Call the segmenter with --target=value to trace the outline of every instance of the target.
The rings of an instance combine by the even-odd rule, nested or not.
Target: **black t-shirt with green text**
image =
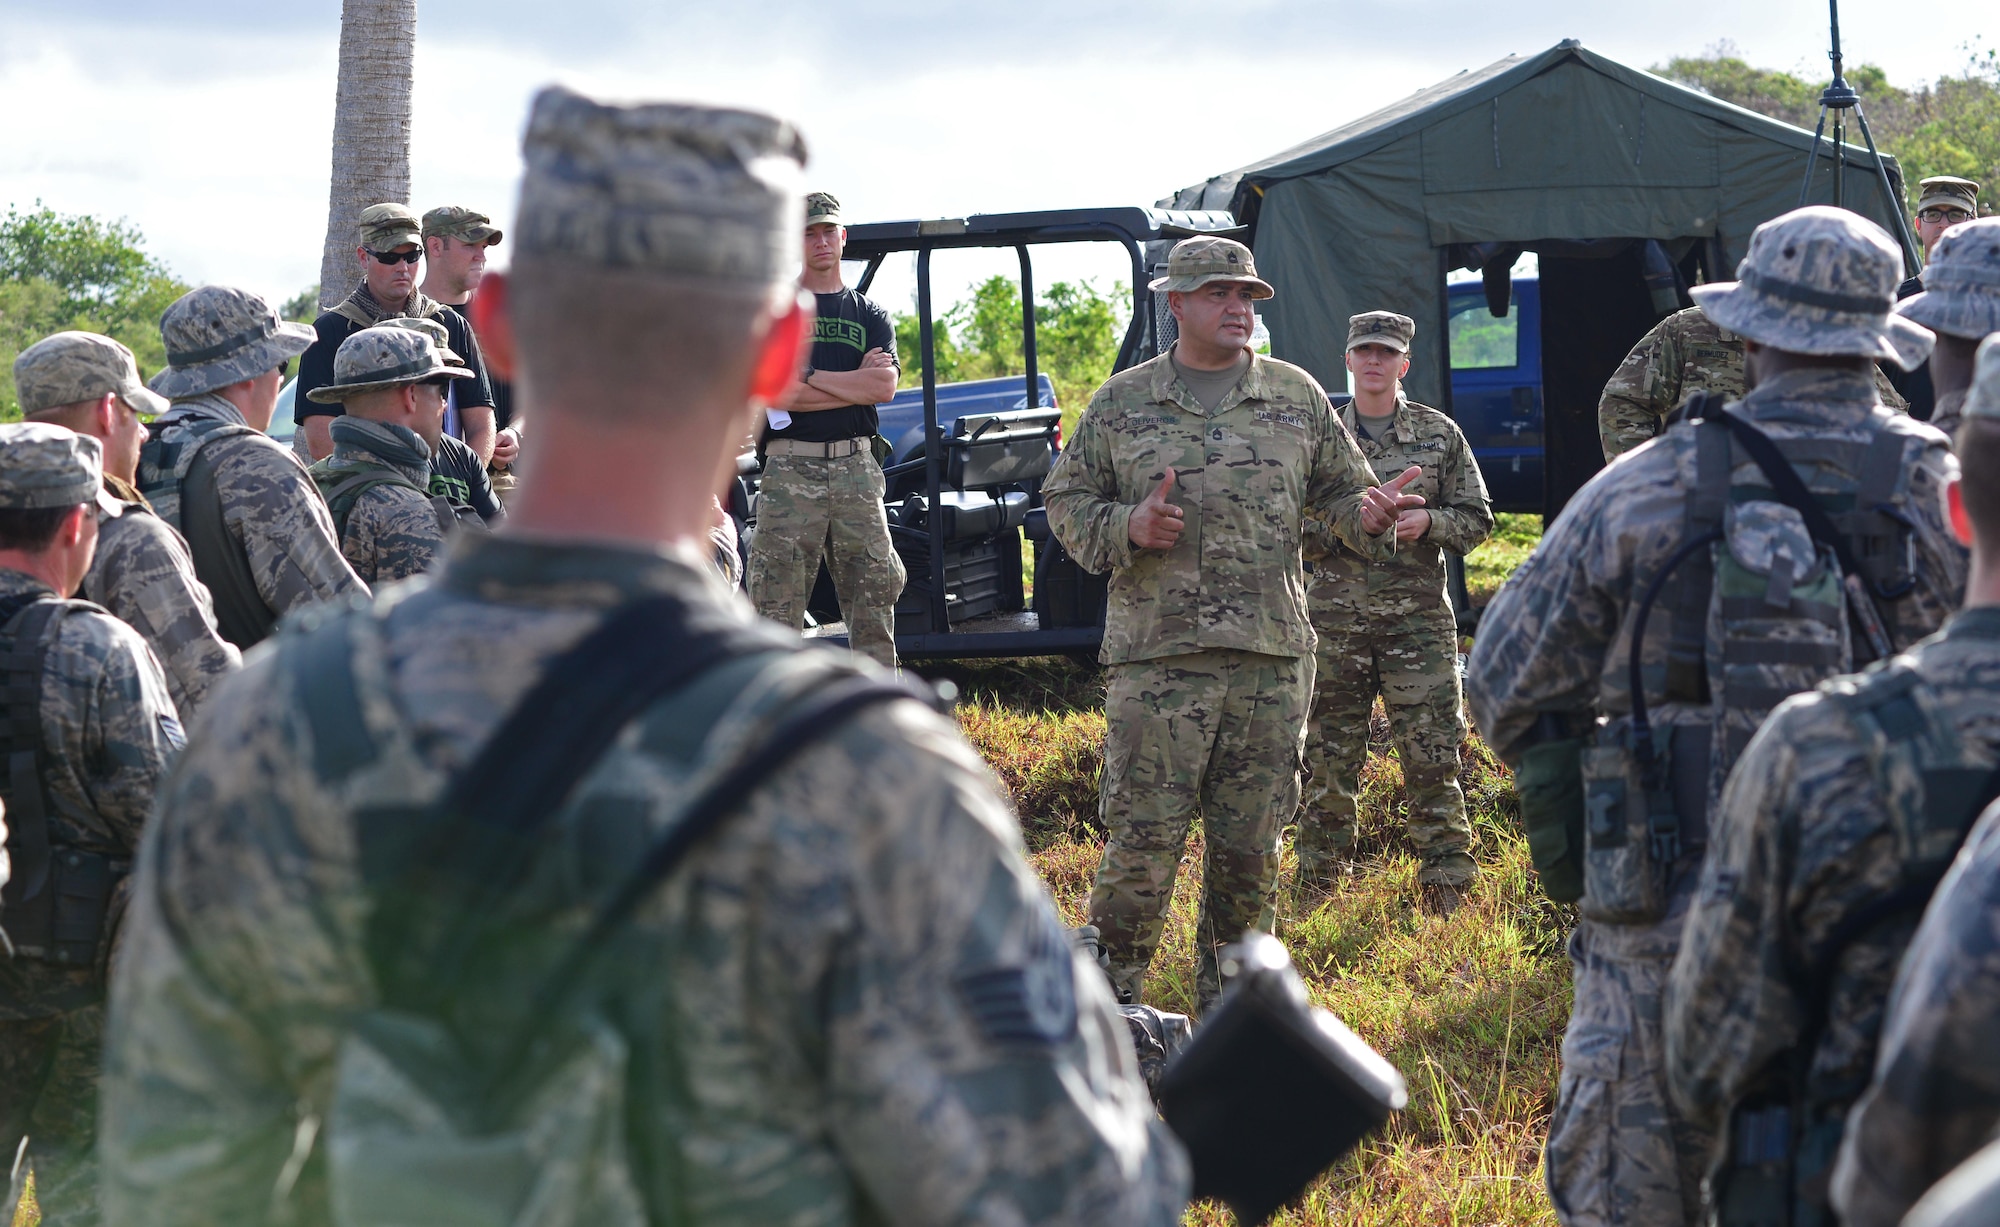
[[[809,362],[815,370],[835,372],[857,371],[867,350],[879,348],[895,358],[894,328],[886,312],[852,288],[844,288],[836,293],[817,293],[814,333]],[[813,442],[827,442],[874,435],[879,421],[875,404],[793,413],[790,425],[782,430],[767,430],[766,438],[785,438]]]

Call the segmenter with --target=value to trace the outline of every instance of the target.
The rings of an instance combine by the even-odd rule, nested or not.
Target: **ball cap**
[[[307,398],[318,403],[336,403],[365,393],[417,383],[439,377],[457,379],[472,378],[472,371],[449,365],[426,331],[400,326],[378,325],[351,334],[341,345],[334,358],[334,383],[311,391]]]
[[[1921,180],[1917,212],[1934,206],[1957,207],[1977,215],[1977,200],[1981,185],[1975,181],[1953,176],[1935,176]]]
[[[431,209],[422,216],[421,233],[423,237],[450,237],[473,243],[482,243],[489,247],[502,242],[503,232],[492,225],[490,217],[467,207],[446,205]]]
[[[1768,221],[1753,231],[1748,253],[1738,268],[1739,281],[1694,286],[1689,293],[1715,325],[1776,349],[1806,354],[1891,360],[1907,371],[1926,360],[1936,340],[1928,329],[1892,311],[1903,270],[1902,252],[1881,228],[1852,212],[1831,206],[1807,206]]]
[[[0,509],[21,510],[65,508],[87,503],[95,504],[104,515],[117,517],[124,507],[102,488],[102,448],[99,440],[50,423],[25,422],[0,425]]]
[[[358,224],[361,245],[371,251],[387,252],[406,244],[421,244],[422,225],[417,215],[408,206],[398,203],[388,202],[371,205],[362,211]]]
[[[12,367],[21,412],[26,415],[115,394],[137,413],[148,416],[166,411],[170,402],[144,386],[132,351],[112,338],[89,332],[67,330],[48,337],[20,352]]]
[[[1243,282],[1254,287],[1253,298],[1266,299],[1274,296],[1274,288],[1257,277],[1253,256],[1250,249],[1242,243],[1227,238],[1195,236],[1180,241],[1170,250],[1166,275],[1150,282],[1148,288],[1153,291],[1190,291],[1217,281]]]
[[[304,353],[318,337],[310,325],[284,321],[270,302],[249,291],[223,286],[203,286],[179,298],[163,314],[160,326],[169,366],[148,383],[151,390],[171,400],[198,395],[269,372],[283,362]]]
[[[1923,291],[1897,303],[1895,310],[1931,330],[1970,340],[2000,331],[2000,217],[1978,218],[1952,228],[1939,238],[1922,273]]]
[[[812,192],[805,197],[805,225],[809,226],[817,224],[842,224],[842,212],[840,202],[832,194],[824,192]]]
[[[1403,353],[1408,353],[1416,328],[1415,321],[1410,317],[1387,311],[1372,311],[1350,316],[1350,328],[1346,347],[1349,352],[1364,344],[1379,344]]]

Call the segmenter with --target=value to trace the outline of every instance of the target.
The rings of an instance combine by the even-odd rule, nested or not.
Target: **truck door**
[[[1514,278],[1507,316],[1492,316],[1480,281],[1459,282],[1448,287],[1449,329],[1453,415],[1468,438],[1497,512],[1539,512],[1543,505],[1544,452],[1539,295],[1539,283],[1534,277]]]

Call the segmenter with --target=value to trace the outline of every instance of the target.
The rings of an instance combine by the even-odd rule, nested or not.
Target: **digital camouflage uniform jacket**
[[[631,1160],[657,1223],[933,1223],[1178,1224],[1189,1181],[1184,1153],[1154,1113],[1102,972],[1078,960],[987,771],[946,718],[906,702],[869,709],[775,775],[656,891],[621,938],[618,1026],[631,1052],[625,1101],[632,1107]],[[348,1020],[375,1003],[363,942],[372,905],[360,886],[354,812],[321,784],[283,644],[251,661],[205,717],[204,733],[168,784],[142,857],[129,950],[115,973],[102,1116],[106,1219],[167,1225],[260,1222],[305,1123],[324,1114],[333,1060]],[[668,591],[722,619],[751,621],[749,607],[708,578],[703,557],[469,535],[456,539],[439,570],[378,597],[381,648],[354,657],[385,672],[364,709],[408,732],[385,750],[409,761],[419,805],[438,793],[556,656],[597,626],[609,606]],[[722,671],[631,728],[582,786],[598,803],[567,806],[550,872],[527,883],[557,916],[597,904],[707,774],[785,712],[803,677],[847,666],[788,646],[783,670]],[[545,974],[537,964],[480,991],[500,1017]],[[299,1223],[326,1223],[325,1196],[305,1180],[293,1197]]]
[[[1446,603],[1444,550],[1463,556],[1489,538],[1495,522],[1480,470],[1461,429],[1442,412],[1407,400],[1399,391],[1396,410],[1381,440],[1372,439],[1358,429],[1356,412],[1351,402],[1338,412],[1379,485],[1416,464],[1424,472],[1402,491],[1423,496],[1432,524],[1423,538],[1399,545],[1390,559],[1369,559],[1338,543],[1324,557],[1315,559],[1310,598],[1315,617],[1336,613],[1364,614],[1377,621],[1442,609]]]
[[[282,615],[294,609],[368,590],[340,553],[326,507],[295,455],[262,434],[234,434],[205,443],[201,452],[212,460],[226,530],[244,547],[259,595],[274,613]],[[191,441],[188,423],[204,419],[245,426],[240,410],[221,396],[211,393],[177,400],[154,425],[155,436],[166,444]],[[162,520],[182,531],[179,485],[156,488],[142,466],[142,483]]]
[[[1839,678],[1784,703],[1762,726],[1732,773],[1711,828],[1711,841],[1668,990],[1666,1020],[1669,1077],[1677,1098],[1693,1119],[1714,1126],[1776,1056],[1796,1046],[1816,1011],[1808,969],[1829,967],[1825,1020],[1808,1075],[1821,1119],[1838,1119],[1868,1083],[1890,982],[1918,917],[1914,910],[1855,937],[1833,964],[1829,944],[1845,924],[1899,888],[1902,863],[1885,793],[1864,732],[1835,696],[1854,693],[1856,678]],[[1927,685],[1937,710],[1971,756],[1991,761],[2000,749],[2000,607],[1960,612],[1940,635],[1917,645],[1901,658]],[[1921,797],[1903,795],[1908,807],[1921,809]]]
[[[74,610],[62,618],[43,664],[39,707],[43,757],[42,772],[50,844],[81,848],[118,859],[134,856],[157,789],[184,738],[162,671],[142,638],[119,620],[93,611]],[[28,1019],[66,1012],[97,998],[100,967],[65,967],[35,960],[0,958],[0,1019]],[[44,583],[20,572],[0,568],[0,601],[32,592],[53,595]]]
[[[1850,1113],[1833,1179],[1832,1198],[1843,1227],[1894,1227],[1931,1185],[1989,1142],[2000,1125],[2000,929],[2000,807],[1989,807],[1975,826],[1954,865],[1937,890],[1906,952],[1886,1008],[1872,1083]]]
[[[1374,483],[1366,463],[1318,384],[1299,367],[1253,353],[1248,370],[1211,415],[1174,371],[1170,352],[1113,376],[1097,391],[1043,488],[1051,529],[1085,570],[1112,573],[1101,661],[1112,665],[1218,648],[1290,657],[1310,654],[1315,641],[1306,601],[1301,547],[1322,553],[1339,541],[1367,557],[1388,557],[1396,551],[1393,531],[1370,537],[1361,530],[1360,511],[1365,489]],[[1183,533],[1171,551],[1137,549],[1127,531],[1134,508],[1158,486],[1170,466],[1177,475],[1168,500],[1184,510]]]
[[[445,535],[429,493],[430,453],[421,437],[406,427],[343,415],[332,422],[334,451],[309,471],[322,494],[330,497],[345,480],[372,472],[386,472],[401,480],[370,485],[355,498],[344,524],[337,524],[343,555],[360,578],[372,586],[393,582],[428,570],[443,548]]]
[[[1600,441],[1607,461],[1661,434],[1667,416],[1695,390],[1706,390],[1728,402],[1741,398],[1745,390],[1743,345],[1739,337],[1714,324],[1697,306],[1666,316],[1633,347],[1606,385],[1599,404]],[[1907,411],[1907,404],[1879,368],[1873,369],[1876,394],[1889,408]]]
[[[106,476],[105,487],[125,504],[124,515],[100,520],[99,537],[93,561],[78,596],[101,605],[144,637],[164,670],[167,684],[179,716],[190,721],[215,684],[241,666],[240,651],[220,635],[208,590],[197,577],[189,550],[179,533],[155,515],[137,491],[114,476]]]

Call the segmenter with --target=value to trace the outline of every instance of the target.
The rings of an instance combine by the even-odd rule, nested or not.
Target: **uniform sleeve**
[[[2000,913],[2000,810],[1986,810],[1949,875],[1936,892],[1910,946],[1890,998],[1871,1085],[1849,1115],[1832,1181],[1832,1199],[1841,1221],[1849,1227],[1893,1227],[1928,1187],[1981,1147],[2000,1124],[2000,933],[1993,918]]]
[[[865,323],[865,349],[880,348],[896,361],[897,370],[901,371],[901,361],[896,349],[896,339],[893,323],[885,310],[871,300],[864,299],[867,308]]]
[[[1455,424],[1449,427],[1450,443],[1442,482],[1443,496],[1437,505],[1430,507],[1431,523],[1428,540],[1463,557],[1490,537],[1495,523],[1488,492],[1469,443]]]
[[[1035,1223],[1061,1225],[1179,1224],[1190,1182],[1185,1154],[1152,1107],[1104,974],[1076,957],[1051,901],[1020,848],[1018,828],[967,749],[928,713],[910,713],[899,736],[881,738],[890,751],[865,759],[879,811],[860,818],[852,935],[836,958],[825,997],[829,1115],[836,1144],[870,1200],[897,1224]]]
[[[1324,425],[1305,495],[1302,535],[1318,547],[1330,550],[1336,539],[1361,556],[1376,560],[1395,556],[1396,536],[1392,529],[1370,537],[1360,523],[1366,489],[1376,484],[1374,472],[1321,389],[1315,385],[1311,394]]]
[[[325,312],[317,319],[314,326],[319,338],[301,355],[294,404],[294,418],[313,416],[339,416],[345,411],[341,404],[324,404],[310,400],[308,394],[333,382],[333,364],[339,346],[348,334],[348,319],[333,312]]]
[[[45,665],[45,677],[52,679],[52,699],[81,717],[60,727],[84,730],[81,752],[72,763],[92,810],[121,847],[136,849],[159,786],[186,741],[163,674],[149,647],[130,629],[97,613],[66,618],[58,649],[66,659]]]
[[[456,393],[456,404],[461,408],[494,406],[494,396],[476,336],[467,319],[457,308],[445,306],[443,314],[451,347],[464,361],[475,377],[468,381],[460,381]]]
[[[1878,395],[1884,405],[1894,410],[1905,413],[1909,413],[1909,405],[1906,399],[1892,382],[1881,366],[1872,366],[1873,382]]]
[[[233,438],[208,445],[216,450],[225,526],[243,545],[260,595],[280,616],[294,609],[368,591],[367,585],[350,567],[336,542],[330,514],[306,470],[291,453],[265,439]]]
[[[1051,530],[1072,558],[1087,571],[1102,573],[1130,566],[1135,550],[1129,535],[1130,519],[1138,501],[1122,503],[1111,441],[1101,422],[1106,411],[1106,394],[1101,388],[1080,419],[1075,438],[1067,443],[1042,488]]]
[[[216,683],[241,666],[240,651],[220,636],[208,590],[197,578],[187,546],[173,529],[157,517],[140,512],[127,512],[110,532],[102,534],[90,589],[92,596],[144,638],[165,670],[166,683],[180,716],[190,720]]]
[[[1679,402],[1682,366],[1667,323],[1677,317],[1669,316],[1645,335],[1628,354],[1607,383],[1599,404],[1600,441],[1607,462],[1660,434],[1665,418]]]

